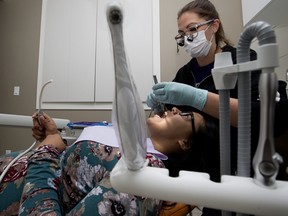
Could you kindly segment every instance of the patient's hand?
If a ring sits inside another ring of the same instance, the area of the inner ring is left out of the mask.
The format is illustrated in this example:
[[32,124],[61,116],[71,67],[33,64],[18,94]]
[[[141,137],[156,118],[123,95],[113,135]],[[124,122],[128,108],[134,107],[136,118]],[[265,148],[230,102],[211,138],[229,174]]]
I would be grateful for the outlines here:
[[32,135],[35,139],[39,141],[43,141],[48,135],[57,134],[58,134],[57,126],[56,125],[53,119],[45,113],[43,113],[39,118],[37,113],[34,113],[32,117],[33,121],[33,125],[32,129],[33,133]]
[[37,140],[41,142],[38,146],[45,145],[53,146],[53,147],[58,149],[60,151],[64,150],[66,146],[59,133],[58,132],[57,127],[53,119],[45,113],[43,113],[38,119],[38,114],[34,113],[32,117],[33,121],[33,125],[32,130],[33,132],[32,136]]

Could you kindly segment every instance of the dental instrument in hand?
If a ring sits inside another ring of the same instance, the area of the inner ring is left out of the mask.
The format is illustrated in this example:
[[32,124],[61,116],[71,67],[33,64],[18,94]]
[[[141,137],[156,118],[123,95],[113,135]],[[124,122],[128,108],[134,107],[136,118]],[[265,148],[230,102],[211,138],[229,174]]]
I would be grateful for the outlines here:
[[38,107],[37,116],[39,124],[41,125],[40,118],[41,115],[43,115],[43,112],[41,107],[42,103],[42,97],[44,89],[47,85],[53,82],[52,78],[51,80],[50,80],[45,83],[44,84],[41,89],[38,102]]
[[[167,109],[163,103],[159,103],[160,108],[160,112],[157,112],[158,115],[162,116]],[[153,75],[154,84],[157,84],[158,82],[157,76],[155,75]],[[151,108],[151,110],[149,116],[150,117],[151,117],[153,110],[155,113],[155,108]]]

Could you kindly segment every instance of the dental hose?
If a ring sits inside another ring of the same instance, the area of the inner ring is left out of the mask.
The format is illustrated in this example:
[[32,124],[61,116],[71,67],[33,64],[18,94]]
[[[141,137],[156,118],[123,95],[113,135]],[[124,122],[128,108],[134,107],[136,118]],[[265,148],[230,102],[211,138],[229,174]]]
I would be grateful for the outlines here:
[[126,165],[129,170],[137,170],[143,167],[146,161],[146,156],[147,146],[146,142],[148,134],[147,133],[146,118],[142,102],[139,95],[132,77],[129,71],[123,38],[122,23],[123,25],[123,12],[118,2],[112,2],[107,8],[106,14],[112,40],[114,62],[115,78],[115,89],[112,114],[112,124],[118,139],[121,155]]
[[32,145],[27,149],[23,152],[16,156],[5,168],[2,173],[0,177],[0,185],[1,183],[9,169],[17,160],[27,153],[36,145],[37,141],[34,141]]

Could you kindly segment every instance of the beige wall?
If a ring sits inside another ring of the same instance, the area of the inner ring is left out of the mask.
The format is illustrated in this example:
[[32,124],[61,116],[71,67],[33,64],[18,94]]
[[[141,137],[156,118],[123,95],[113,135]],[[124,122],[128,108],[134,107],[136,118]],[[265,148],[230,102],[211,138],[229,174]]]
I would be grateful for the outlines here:
[[[4,113],[24,115],[30,115],[35,111],[38,55],[41,8],[41,0],[0,0],[0,96],[1,100],[0,107],[0,113]],[[160,0],[161,66],[161,81],[168,81],[173,78],[178,68],[189,60],[189,56],[181,50],[177,53],[174,37],[177,32],[176,13],[185,4],[189,2],[188,0]],[[232,41],[237,42],[239,34],[242,30],[241,0],[214,0],[213,2],[221,15],[222,21],[226,30],[227,35]],[[25,149],[32,144],[31,129],[7,127],[0,126],[0,155],[4,153],[5,149],[16,150]],[[73,121],[102,121],[111,119],[111,111],[87,110],[83,111],[79,110],[68,111],[64,110],[48,110],[48,114],[56,118],[67,118]],[[20,86],[20,96],[13,96],[13,90],[14,86]]]

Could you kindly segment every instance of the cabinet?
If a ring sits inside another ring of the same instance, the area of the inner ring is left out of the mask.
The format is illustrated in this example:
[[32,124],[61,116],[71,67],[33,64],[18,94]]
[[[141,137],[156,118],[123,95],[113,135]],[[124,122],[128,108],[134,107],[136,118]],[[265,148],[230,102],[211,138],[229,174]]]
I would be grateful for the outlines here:
[[[102,0],[43,0],[40,41],[38,74],[37,89],[37,100],[42,86],[48,80],[53,79],[52,84],[47,85],[43,93],[42,108],[47,109],[111,109],[114,96],[114,66],[112,44],[110,33],[106,19],[106,6],[112,1]],[[159,0],[118,0],[122,7],[124,15],[123,28],[124,41],[130,69],[142,101],[145,102],[147,95],[151,90],[153,83],[153,74],[157,75],[160,80],[159,4]]]

